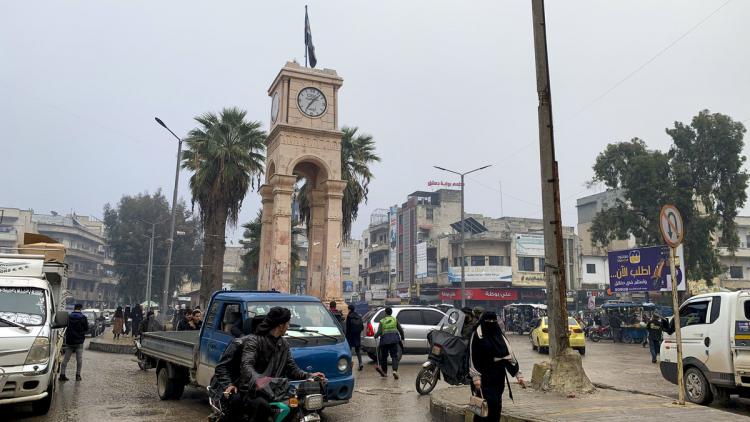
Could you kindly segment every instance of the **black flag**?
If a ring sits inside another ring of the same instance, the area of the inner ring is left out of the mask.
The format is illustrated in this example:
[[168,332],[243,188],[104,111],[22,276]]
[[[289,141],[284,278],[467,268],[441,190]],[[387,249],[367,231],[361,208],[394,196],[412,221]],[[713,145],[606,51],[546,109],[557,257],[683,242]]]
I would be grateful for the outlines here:
[[305,35],[306,57],[306,62],[309,58],[310,67],[315,68],[317,61],[315,54],[315,49],[313,44],[312,37],[308,15],[306,5],[305,18]]

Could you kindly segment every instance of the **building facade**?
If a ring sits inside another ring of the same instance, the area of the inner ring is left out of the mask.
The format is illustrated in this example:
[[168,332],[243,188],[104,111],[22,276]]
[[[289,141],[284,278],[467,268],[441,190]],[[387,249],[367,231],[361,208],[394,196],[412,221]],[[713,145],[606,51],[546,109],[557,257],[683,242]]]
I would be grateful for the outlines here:
[[24,210],[16,208],[10,208],[0,207],[0,253],[17,253],[17,249],[24,243],[24,233],[38,233],[37,226],[32,218],[33,214],[33,210]]
[[732,252],[723,247],[719,247],[720,263],[726,268],[726,272],[719,277],[718,280],[714,280],[714,285],[718,284],[720,287],[732,290],[745,289],[750,289],[750,216],[738,216],[735,220],[737,227],[737,234],[740,240],[739,247],[736,251]]
[[64,245],[66,249],[66,256],[65,261],[69,266],[68,292],[72,296],[68,303],[81,303],[84,307],[107,308],[115,307],[118,303],[117,278],[113,269],[114,263],[108,250],[105,235],[105,228],[103,222],[93,217],[76,215],[34,214],[31,221],[37,226],[38,233],[51,237]]

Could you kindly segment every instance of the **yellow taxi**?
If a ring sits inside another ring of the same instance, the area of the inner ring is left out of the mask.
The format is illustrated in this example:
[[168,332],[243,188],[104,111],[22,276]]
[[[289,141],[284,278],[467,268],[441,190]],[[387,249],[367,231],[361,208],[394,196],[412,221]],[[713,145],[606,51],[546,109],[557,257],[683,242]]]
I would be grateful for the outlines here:
[[[533,350],[537,350],[541,353],[549,351],[548,317],[544,317],[539,320],[539,324],[531,331],[530,338]],[[571,317],[568,318],[569,330],[570,347],[576,350],[582,355],[585,355],[585,338],[583,330],[575,319]]]

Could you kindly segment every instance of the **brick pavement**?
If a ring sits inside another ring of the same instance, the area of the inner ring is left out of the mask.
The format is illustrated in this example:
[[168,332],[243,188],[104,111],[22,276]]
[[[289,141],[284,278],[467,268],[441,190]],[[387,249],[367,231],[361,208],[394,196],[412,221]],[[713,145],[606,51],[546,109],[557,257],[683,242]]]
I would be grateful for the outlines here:
[[[503,399],[503,416],[501,420],[505,422],[558,422],[569,422],[586,420],[599,421],[617,421],[662,422],[666,421],[695,422],[711,421],[713,422],[750,420],[748,417],[688,403],[684,407],[674,403],[671,399],[650,395],[631,393],[599,388],[595,393],[572,398],[567,398],[555,393],[538,392],[529,388],[523,389],[516,384],[512,384],[514,400],[512,403],[505,392]],[[464,407],[469,398],[469,387],[449,387],[432,393],[430,406],[433,422],[459,422],[465,420]]]

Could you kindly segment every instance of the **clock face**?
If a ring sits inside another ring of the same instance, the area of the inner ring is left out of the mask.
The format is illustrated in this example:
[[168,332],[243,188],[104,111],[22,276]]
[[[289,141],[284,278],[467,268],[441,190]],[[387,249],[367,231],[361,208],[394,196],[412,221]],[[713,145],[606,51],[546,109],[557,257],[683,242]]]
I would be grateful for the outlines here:
[[271,119],[272,122],[275,122],[278,116],[279,108],[279,96],[278,92],[275,92],[272,98]]
[[319,117],[326,111],[327,105],[327,101],[323,93],[316,88],[308,87],[301,90],[298,95],[297,100],[300,111],[310,117]]

